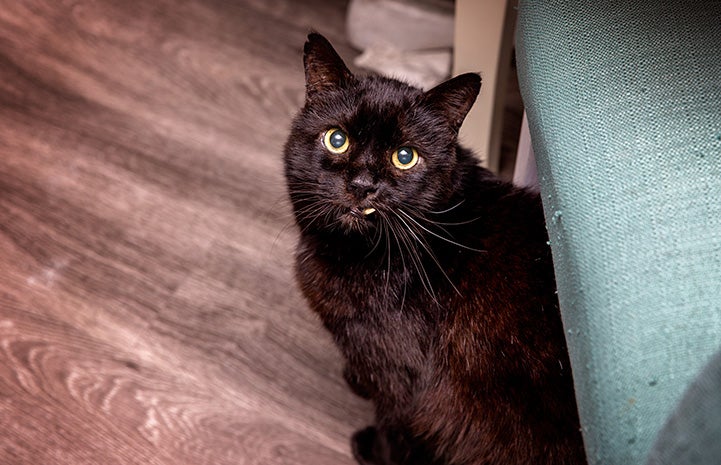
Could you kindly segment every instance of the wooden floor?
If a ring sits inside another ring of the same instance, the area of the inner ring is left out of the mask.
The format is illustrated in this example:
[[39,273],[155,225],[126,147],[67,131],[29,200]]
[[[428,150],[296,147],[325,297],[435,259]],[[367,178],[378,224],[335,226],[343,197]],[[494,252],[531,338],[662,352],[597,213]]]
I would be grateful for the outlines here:
[[342,380],[339,354],[296,290],[291,271],[295,236],[282,177],[281,149],[290,120],[303,98],[302,45],[310,27],[328,36],[345,56],[353,55],[343,36],[345,2],[277,0],[226,1],[222,0],[21,0],[4,2],[0,12],[0,464],[173,464],[351,464],[347,437],[372,419],[369,405],[352,395]]

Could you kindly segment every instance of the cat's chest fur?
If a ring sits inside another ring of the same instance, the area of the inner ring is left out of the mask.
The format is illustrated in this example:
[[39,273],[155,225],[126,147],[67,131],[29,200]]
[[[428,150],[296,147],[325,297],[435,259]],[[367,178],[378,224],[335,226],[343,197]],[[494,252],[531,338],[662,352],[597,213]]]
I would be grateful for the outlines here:
[[347,361],[346,378],[350,384],[364,392],[363,396],[390,403],[408,400],[416,386],[428,377],[429,358],[438,336],[437,316],[427,308],[429,297],[418,293],[424,291],[412,274],[390,271],[386,264],[377,257],[356,257],[360,261],[352,262],[319,252],[311,240],[301,242],[297,258],[297,276],[302,289],[311,306],[331,333]]

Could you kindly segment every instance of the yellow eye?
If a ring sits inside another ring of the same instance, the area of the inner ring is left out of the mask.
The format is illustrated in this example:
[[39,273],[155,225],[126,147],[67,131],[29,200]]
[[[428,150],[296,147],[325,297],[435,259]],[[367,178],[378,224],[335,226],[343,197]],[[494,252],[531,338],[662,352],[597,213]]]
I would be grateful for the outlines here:
[[325,132],[323,139],[325,147],[331,152],[337,154],[341,154],[346,152],[349,146],[349,141],[348,137],[346,133],[340,129],[336,128],[332,128]]
[[404,147],[399,148],[393,152],[391,160],[395,167],[402,170],[406,170],[411,168],[415,166],[419,161],[419,157],[418,153],[416,149],[411,147]]

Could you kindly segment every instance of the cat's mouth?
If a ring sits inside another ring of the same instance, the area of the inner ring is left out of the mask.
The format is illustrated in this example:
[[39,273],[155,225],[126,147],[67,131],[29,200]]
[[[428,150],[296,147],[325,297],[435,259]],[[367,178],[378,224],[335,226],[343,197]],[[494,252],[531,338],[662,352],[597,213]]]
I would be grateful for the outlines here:
[[372,207],[367,207],[363,208],[357,207],[352,207],[340,217],[342,223],[347,230],[361,232],[365,230],[375,222],[375,217],[377,213],[376,209]]
[[350,209],[349,214],[354,217],[361,219],[366,218],[373,216],[376,211],[376,209],[372,207],[361,208],[359,207],[354,207]]

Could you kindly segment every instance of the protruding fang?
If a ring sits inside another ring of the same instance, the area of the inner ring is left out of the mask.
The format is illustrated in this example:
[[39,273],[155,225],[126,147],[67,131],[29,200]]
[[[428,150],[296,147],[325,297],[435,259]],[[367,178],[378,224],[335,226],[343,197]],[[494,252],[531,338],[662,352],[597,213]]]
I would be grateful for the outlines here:
[[375,212],[377,210],[374,208],[370,207],[363,210],[363,214],[367,216]]

